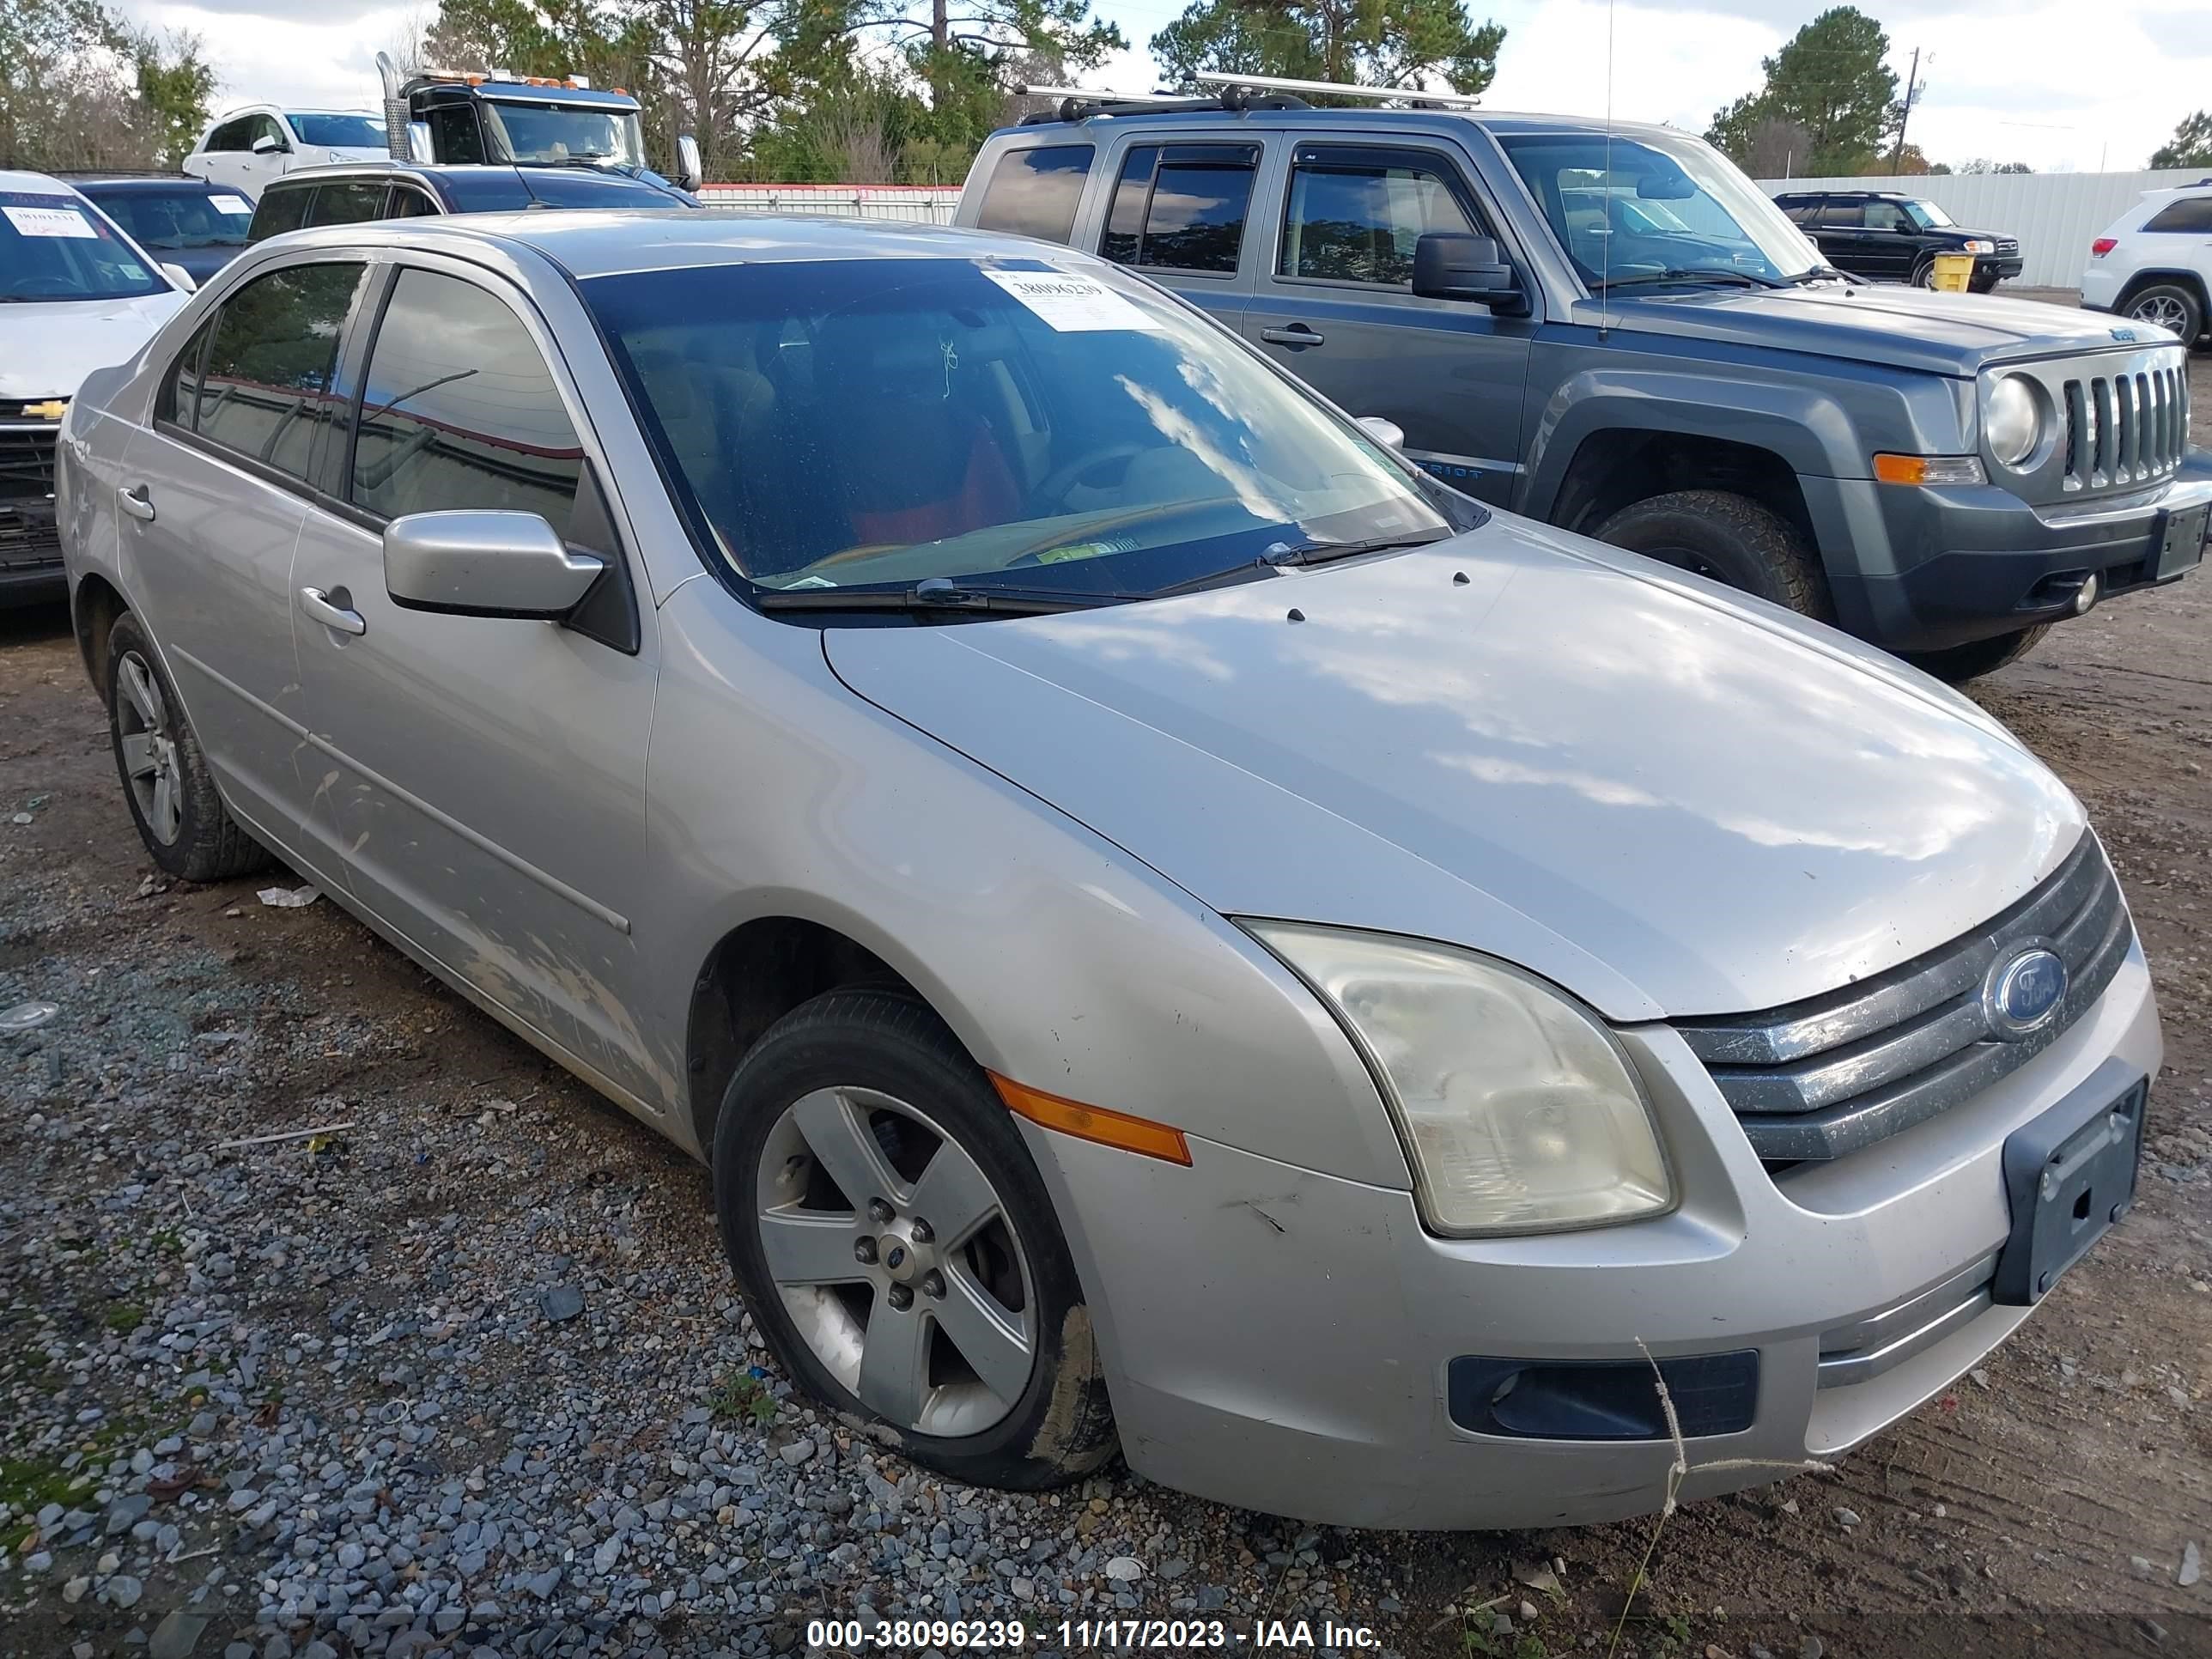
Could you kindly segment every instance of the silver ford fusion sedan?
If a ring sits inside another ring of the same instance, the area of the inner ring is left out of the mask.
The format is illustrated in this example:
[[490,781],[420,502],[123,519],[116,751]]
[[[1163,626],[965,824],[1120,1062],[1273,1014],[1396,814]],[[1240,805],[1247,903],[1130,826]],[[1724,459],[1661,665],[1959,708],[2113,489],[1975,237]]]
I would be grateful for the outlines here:
[[1974,706],[1845,637],[1668,568],[1469,503],[1176,299],[1109,264],[1021,239],[917,228],[586,212],[351,225],[268,240],[224,270],[131,364],[93,376],[67,417],[58,489],[78,631],[137,827],[163,870],[204,880],[277,856],[518,1033],[712,1165],[720,1234],[751,1309],[795,1380],[871,1435],[958,1478],[1024,1488],[1068,1480],[1121,1449],[1143,1474],[1225,1502],[1334,1523],[1452,1528],[1590,1522],[1652,1510],[1667,1494],[1677,1417],[1696,1498],[1859,1443],[1974,1364],[2128,1206],[2160,1033],[2148,971],[2115,878],[2072,794]]

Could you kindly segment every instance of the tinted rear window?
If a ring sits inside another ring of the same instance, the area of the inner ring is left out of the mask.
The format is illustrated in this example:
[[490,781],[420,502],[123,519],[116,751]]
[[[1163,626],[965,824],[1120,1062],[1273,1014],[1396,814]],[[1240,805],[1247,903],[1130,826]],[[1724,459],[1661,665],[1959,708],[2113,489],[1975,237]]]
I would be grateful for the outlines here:
[[1227,274],[1236,271],[1258,155],[1256,147],[1192,145],[1133,148],[1126,159],[1101,252],[1118,263]]
[[2212,196],[2176,200],[2166,205],[2144,223],[2142,229],[2147,232],[2197,234],[2212,233]]
[[976,221],[981,227],[1064,243],[1071,239],[1077,207],[1095,151],[1090,145],[1050,147],[1011,150],[1001,155],[985,191]]
[[313,186],[305,185],[286,188],[273,185],[265,190],[255,209],[248,235],[248,243],[257,243],[270,237],[300,228],[303,224],[307,209],[314,192]]

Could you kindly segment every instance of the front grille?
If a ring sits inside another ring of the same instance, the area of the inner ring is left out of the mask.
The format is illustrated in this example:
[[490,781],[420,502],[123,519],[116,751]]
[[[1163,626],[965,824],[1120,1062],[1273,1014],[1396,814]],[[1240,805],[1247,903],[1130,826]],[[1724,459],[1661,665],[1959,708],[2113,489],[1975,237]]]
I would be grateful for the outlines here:
[[47,501],[54,490],[56,426],[38,428],[0,427],[0,502]]
[[[1842,1157],[1969,1099],[2048,1047],[2093,1005],[2115,975],[2134,937],[2117,881],[2094,837],[2087,833],[2059,871],[1986,927],[1896,968],[1832,994],[1757,1013],[1678,1023],[1676,1027],[1738,1115],[1757,1154],[1770,1165]],[[1984,1009],[1984,988],[1993,969],[2032,945],[2050,948],[2066,963],[2068,986],[2055,1017],[2018,1037],[2001,1035]]]
[[2020,244],[2017,240],[2006,238],[1996,239],[1996,252],[1999,257],[2017,255],[2020,252]]
[[2063,489],[2076,491],[2141,483],[2161,478],[2177,469],[2185,452],[2188,430],[2189,396],[2185,368],[2178,364],[2153,366],[2136,372],[2064,380],[2061,393],[2065,423]]

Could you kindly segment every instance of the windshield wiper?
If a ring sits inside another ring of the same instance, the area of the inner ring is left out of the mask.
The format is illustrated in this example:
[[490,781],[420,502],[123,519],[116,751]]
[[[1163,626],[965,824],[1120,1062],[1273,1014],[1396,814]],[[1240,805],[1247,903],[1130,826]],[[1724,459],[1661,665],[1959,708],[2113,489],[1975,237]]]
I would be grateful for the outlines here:
[[1698,267],[1695,268],[1670,268],[1656,272],[1634,273],[1595,283],[1594,292],[1603,292],[1617,287],[1678,283],[1708,282],[1733,283],[1747,287],[1775,289],[1788,285],[1784,282],[1733,269]]
[[848,589],[818,587],[761,590],[755,599],[763,611],[830,611],[883,610],[922,614],[939,612],[1008,615],[1046,615],[1121,603],[1137,596],[1121,593],[961,585],[945,578],[930,578],[903,589]]
[[1823,264],[1814,266],[1787,281],[1793,286],[1803,285],[1817,280],[1840,279],[1848,282],[1853,280],[1849,274],[1835,267]]
[[1275,573],[1284,567],[1307,567],[1361,555],[1430,544],[1449,538],[1448,533],[1377,538],[1354,541],[1316,541],[1293,546],[1279,546],[1255,559],[1146,590],[1144,598],[1158,598],[1204,591]]

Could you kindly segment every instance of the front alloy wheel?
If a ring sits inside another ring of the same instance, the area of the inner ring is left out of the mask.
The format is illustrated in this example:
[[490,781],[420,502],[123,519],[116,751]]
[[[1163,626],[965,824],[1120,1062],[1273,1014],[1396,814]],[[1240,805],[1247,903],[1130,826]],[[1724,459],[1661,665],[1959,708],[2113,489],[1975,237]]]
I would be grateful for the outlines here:
[[836,1413],[920,1462],[973,1484],[1031,1490],[1062,1484],[1097,1468],[1116,1449],[1112,1415],[1090,1312],[1048,1194],[1015,1120],[981,1069],[933,1011],[904,988],[873,986],[828,991],[777,1021],[746,1053],[724,1094],[711,1153],[720,1232],[754,1322],[793,1381]]
[[819,1089],[789,1107],[771,1130],[757,1170],[756,1223],[779,1298],[816,1358],[878,1418],[901,1429],[943,1437],[974,1434],[1001,1423],[1020,1401],[1036,1359],[1032,1271],[1003,1200],[972,1157],[915,1105],[870,1089]]

